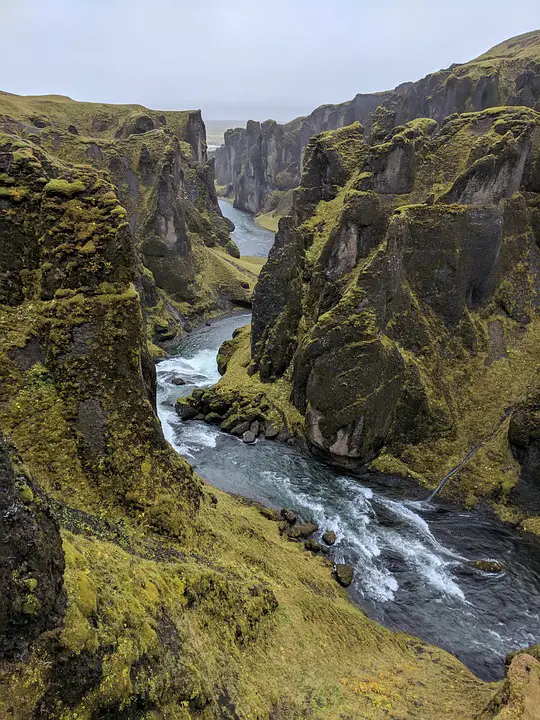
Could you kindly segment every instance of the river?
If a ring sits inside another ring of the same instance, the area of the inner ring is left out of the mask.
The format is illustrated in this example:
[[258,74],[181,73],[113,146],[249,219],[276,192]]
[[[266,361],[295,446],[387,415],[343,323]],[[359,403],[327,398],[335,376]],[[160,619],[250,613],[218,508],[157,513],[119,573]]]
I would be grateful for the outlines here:
[[[158,411],[166,437],[176,450],[187,458],[209,483],[224,490],[248,496],[274,507],[291,507],[307,520],[314,520],[322,530],[333,529],[338,539],[331,552],[336,562],[347,562],[355,566],[355,577],[349,591],[351,597],[369,616],[390,628],[403,630],[453,652],[480,677],[490,681],[503,677],[505,653],[540,641],[540,541],[504,525],[488,513],[464,511],[435,500],[431,502],[407,498],[401,491],[363,482],[324,465],[295,448],[262,439],[250,446],[201,421],[182,422],[173,409],[177,396],[190,394],[195,387],[208,387],[219,380],[216,362],[217,351],[222,342],[231,337],[233,330],[250,322],[250,314],[244,312],[220,319],[191,333],[175,349],[175,356],[158,363]],[[472,568],[468,560],[493,559],[504,563],[506,571],[495,576]],[[187,384],[179,388],[172,383],[174,377],[183,377]],[[262,234],[258,242],[268,251],[268,238]]]
[[235,229],[231,234],[232,239],[234,240],[240,251],[241,255],[267,257],[269,250],[273,243],[274,239],[274,233],[259,227],[252,216],[245,212],[238,210],[228,201],[220,198],[218,202],[224,216],[232,221],[235,225]]

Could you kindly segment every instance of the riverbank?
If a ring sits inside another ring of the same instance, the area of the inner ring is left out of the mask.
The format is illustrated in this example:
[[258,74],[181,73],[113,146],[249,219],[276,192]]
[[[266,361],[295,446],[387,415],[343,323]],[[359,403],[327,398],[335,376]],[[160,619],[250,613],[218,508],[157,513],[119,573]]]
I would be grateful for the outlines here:
[[[217,320],[195,331],[177,349],[178,355],[158,365],[158,409],[164,432],[170,443],[197,468],[198,472],[211,484],[227,492],[244,495],[273,507],[291,507],[303,518],[318,523],[320,536],[326,528],[336,532],[337,541],[332,551],[335,562],[345,562],[355,566],[355,578],[349,595],[369,616],[391,628],[409,632],[453,652],[484,679],[502,678],[506,653],[516,647],[527,647],[540,639],[540,624],[533,610],[540,601],[540,548],[534,540],[482,513],[468,513],[440,502],[428,503],[408,499],[406,492],[378,485],[374,475],[369,485],[318,462],[294,447],[261,439],[250,446],[202,421],[182,422],[173,410],[176,397],[189,395],[195,387],[208,387],[220,380],[215,357],[221,343],[250,319],[247,313]],[[471,568],[469,560],[493,559],[504,563],[506,571],[496,576]],[[180,388],[171,381],[179,375],[187,383]]]

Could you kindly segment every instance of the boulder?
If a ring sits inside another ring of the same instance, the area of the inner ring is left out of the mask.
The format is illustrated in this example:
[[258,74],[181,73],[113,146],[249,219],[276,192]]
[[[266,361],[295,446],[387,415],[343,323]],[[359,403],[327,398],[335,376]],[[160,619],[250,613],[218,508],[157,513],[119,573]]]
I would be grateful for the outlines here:
[[353,579],[354,573],[353,567],[347,564],[340,563],[335,565],[334,568],[333,574],[337,582],[343,587],[347,587],[351,585]]
[[259,434],[260,426],[260,422],[256,420],[251,423],[250,428],[251,432],[256,436]]
[[237,425],[230,431],[232,435],[239,437],[243,437],[245,433],[250,431],[250,424],[247,422],[242,422]]
[[282,508],[280,513],[282,518],[285,520],[291,525],[295,524],[297,520],[297,516],[295,512],[291,510],[286,508]]
[[186,384],[186,382],[183,378],[179,377],[177,377],[172,379],[172,384],[176,386],[182,386]]
[[319,543],[313,538],[310,538],[304,542],[304,546],[306,550],[315,553],[319,553],[323,551],[323,549]]
[[265,429],[264,435],[266,439],[275,439],[279,433],[279,429],[274,426],[275,425],[269,424],[268,424]]
[[314,523],[298,523],[290,527],[285,531],[285,533],[289,539],[298,541],[309,538],[312,535],[318,530],[318,526]]
[[491,560],[475,560],[469,562],[469,565],[474,568],[483,572],[494,574],[498,574],[505,571],[506,569],[505,565],[497,561]]
[[325,544],[331,546],[335,544],[336,540],[336,535],[334,531],[327,531],[322,535],[322,539]]
[[219,415],[225,415],[230,409],[230,404],[224,400],[220,398],[214,398],[209,403],[209,407],[210,411]]
[[180,398],[176,401],[175,408],[176,412],[182,420],[187,420],[194,419],[198,413],[198,409],[190,404],[189,401],[184,398]]
[[211,424],[217,424],[221,423],[222,419],[222,417],[218,414],[214,412],[207,413],[204,417],[205,422]]
[[251,444],[255,443],[256,439],[256,437],[254,433],[249,430],[245,432],[244,432],[242,436],[242,441],[246,444]]

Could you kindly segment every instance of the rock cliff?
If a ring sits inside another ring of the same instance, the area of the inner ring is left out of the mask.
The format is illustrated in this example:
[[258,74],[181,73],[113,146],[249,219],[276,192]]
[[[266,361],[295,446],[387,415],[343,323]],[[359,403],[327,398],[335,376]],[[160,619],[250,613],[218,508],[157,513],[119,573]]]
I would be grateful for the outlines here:
[[[366,618],[333,579],[327,563],[282,537],[267,512],[209,488],[164,440],[155,411],[155,374],[149,358],[138,243],[133,241],[138,225],[118,197],[132,198],[107,171],[87,162],[69,162],[48,149],[43,137],[1,132],[0,137],[0,525],[0,717],[17,720],[102,719],[147,720],[237,718],[364,717],[413,716],[419,707],[426,716],[456,720],[493,715],[505,701],[501,683],[483,683],[451,656],[412,637],[389,631]],[[519,673],[513,680],[512,702],[520,701]],[[140,142],[128,139],[140,158]],[[169,213],[163,195],[160,211]]]
[[369,467],[393,474],[409,475],[430,488],[473,450],[473,455],[443,491],[472,505],[485,497],[504,515],[533,527],[540,510],[537,485],[538,449],[537,351],[540,328],[540,260],[538,222],[540,199],[540,113],[528,108],[509,107],[451,116],[440,124],[428,117],[394,128],[381,144],[372,144],[359,123],[314,137],[307,146],[301,187],[295,192],[292,216],[281,220],[278,235],[254,293],[250,367],[243,377],[234,380],[247,394],[252,383],[271,400],[276,382],[282,399],[288,385],[293,406],[303,419],[297,429],[312,450],[337,464],[363,472]]
[[227,195],[234,195],[234,204],[237,208],[256,214],[264,210],[273,210],[279,201],[279,193],[297,187],[300,181],[303,153],[308,141],[314,134],[348,125],[356,121],[367,123],[372,112],[383,102],[391,97],[391,92],[390,93],[358,94],[353,100],[337,105],[325,105],[318,108],[308,116],[297,118],[289,123],[283,125],[271,120],[263,122],[249,121],[245,129],[239,128],[225,132],[224,145],[217,149],[215,155],[216,181]]
[[374,141],[381,141],[394,127],[420,117],[432,118],[439,123],[449,115],[506,105],[536,106],[540,99],[540,31],[534,31],[499,44],[476,59],[464,64],[455,64],[444,70],[431,74],[416,82],[406,83],[390,91],[367,95],[359,94],[352,100],[338,105],[322,106],[306,117],[298,118],[287,124],[280,125],[271,120],[261,123],[250,121],[246,128],[227,131],[224,144],[216,153],[216,179],[226,193],[234,195],[236,207],[253,213],[266,212],[274,209],[280,192],[299,186],[304,150],[310,137],[320,132],[345,126],[357,121],[361,122]]
[[194,317],[201,317],[210,312],[249,302],[250,291],[244,285],[253,285],[255,278],[238,260],[239,252],[230,239],[230,225],[221,215],[214,188],[213,163],[207,164],[204,124],[199,111],[161,113],[137,106],[114,106],[75,102],[57,96],[28,98],[1,93],[0,98],[0,128],[18,139],[25,140],[66,162],[86,164],[108,172],[127,214],[139,269],[138,285],[142,287],[145,311],[153,318],[153,326],[149,325],[152,337],[158,343],[174,337]]

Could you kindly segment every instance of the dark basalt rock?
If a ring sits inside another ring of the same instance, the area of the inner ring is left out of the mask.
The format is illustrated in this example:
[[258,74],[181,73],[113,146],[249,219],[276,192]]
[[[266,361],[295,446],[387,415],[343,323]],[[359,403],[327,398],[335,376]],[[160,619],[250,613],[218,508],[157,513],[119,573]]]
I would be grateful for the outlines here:
[[41,633],[59,626],[64,613],[66,600],[63,588],[64,557],[58,524],[51,512],[45,498],[33,480],[23,468],[15,452],[0,434],[0,515],[2,528],[0,535],[0,659],[21,658],[31,642]]
[[334,545],[336,541],[336,535],[334,531],[325,531],[327,532],[323,533],[322,538],[323,542],[330,546]]
[[279,433],[279,429],[274,426],[275,425],[270,424],[265,427],[264,435],[266,439],[275,439]]
[[175,406],[175,410],[182,420],[187,420],[194,419],[198,414],[198,409],[189,404],[188,400],[181,398],[177,400]]
[[233,435],[239,437],[243,437],[244,434],[249,432],[250,425],[249,422],[243,422],[233,427],[233,429],[229,432]]
[[242,434],[242,441],[246,444],[251,444],[255,443],[256,439],[256,436],[252,431],[248,430]]
[[350,586],[353,580],[354,575],[354,571],[353,567],[347,564],[341,564],[341,563],[334,566],[333,574],[336,580],[342,587],[346,587]]

